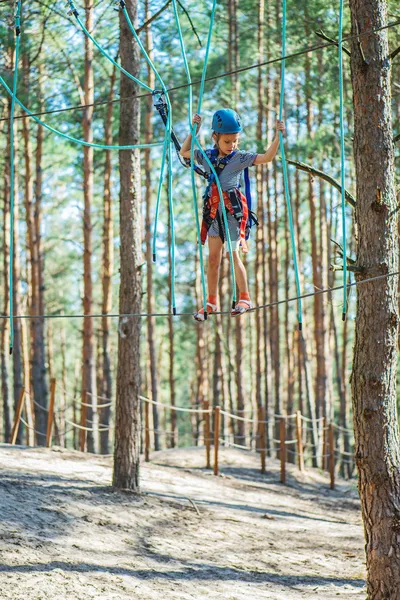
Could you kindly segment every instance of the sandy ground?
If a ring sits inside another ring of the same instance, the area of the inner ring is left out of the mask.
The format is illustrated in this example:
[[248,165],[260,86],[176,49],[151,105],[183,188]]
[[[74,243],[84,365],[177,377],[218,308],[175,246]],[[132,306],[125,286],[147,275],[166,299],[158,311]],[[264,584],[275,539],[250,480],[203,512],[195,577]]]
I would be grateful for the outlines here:
[[216,477],[204,469],[204,453],[201,449],[173,450],[153,454],[151,463],[142,465],[142,492],[140,496],[111,490],[112,458],[95,457],[61,449],[46,450],[0,445],[0,598],[16,600],[176,600],[180,599],[247,600],[270,600],[365,598],[363,536],[355,484],[340,483],[335,491],[328,490],[328,478],[315,470],[301,476],[290,466],[287,487],[279,483],[277,462],[269,461],[267,476],[259,475],[256,455],[229,449],[222,450],[222,476]]

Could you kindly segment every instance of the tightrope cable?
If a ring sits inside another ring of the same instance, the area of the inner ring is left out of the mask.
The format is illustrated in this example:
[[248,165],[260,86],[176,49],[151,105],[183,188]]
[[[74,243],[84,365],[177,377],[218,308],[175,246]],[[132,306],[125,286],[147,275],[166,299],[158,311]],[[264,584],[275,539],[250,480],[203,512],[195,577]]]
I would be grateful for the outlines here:
[[[243,67],[206,78],[206,82],[212,81],[231,76],[235,74],[278,63],[284,60],[289,60],[318,50],[338,46],[337,42],[333,41],[311,46],[289,54],[283,57],[275,58]],[[15,119],[32,118],[35,116],[41,116],[49,114],[54,114],[66,112],[74,110],[83,110],[90,107],[103,106],[112,103],[117,103],[131,100],[130,96],[123,98],[117,98],[113,100],[105,100],[85,105],[82,104],[59,109],[55,109],[22,115],[17,115]],[[380,27],[368,29],[366,31],[343,37],[342,42],[350,41],[359,38],[376,33],[383,30],[392,28],[400,25],[400,19]],[[169,93],[188,87],[188,83],[168,88]],[[192,86],[199,85],[202,81],[196,80],[191,83]],[[140,99],[148,97],[149,93],[136,96]],[[9,120],[9,117],[2,117],[0,122]]]
[[[88,314],[81,314],[67,315],[63,314],[43,315],[14,315],[14,319],[48,319],[81,318],[102,318],[107,317],[111,318],[130,317],[144,318],[151,317],[170,317],[172,313],[165,312],[163,313],[110,313]],[[329,294],[343,289],[343,285],[331,287],[304,294],[302,294],[300,298],[297,296],[276,301],[256,306],[246,312],[253,312],[257,310],[262,310],[292,302],[296,302],[300,299],[310,298],[322,294]],[[397,271],[346,284],[348,288],[399,275],[399,271]],[[231,315],[231,310],[227,311],[217,311],[212,315]],[[192,312],[188,313],[177,313],[173,316],[193,316]],[[0,319],[8,319],[10,315],[0,315]]]

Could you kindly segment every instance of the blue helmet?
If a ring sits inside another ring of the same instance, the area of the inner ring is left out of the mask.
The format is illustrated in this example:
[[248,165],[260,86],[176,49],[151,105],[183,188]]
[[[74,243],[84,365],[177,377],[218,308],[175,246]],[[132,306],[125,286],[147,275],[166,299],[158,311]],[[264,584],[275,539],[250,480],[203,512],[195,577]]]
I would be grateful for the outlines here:
[[234,110],[230,109],[220,109],[214,113],[212,121],[212,130],[217,133],[228,134],[233,134],[238,133],[242,131],[242,127],[241,120],[238,114]]

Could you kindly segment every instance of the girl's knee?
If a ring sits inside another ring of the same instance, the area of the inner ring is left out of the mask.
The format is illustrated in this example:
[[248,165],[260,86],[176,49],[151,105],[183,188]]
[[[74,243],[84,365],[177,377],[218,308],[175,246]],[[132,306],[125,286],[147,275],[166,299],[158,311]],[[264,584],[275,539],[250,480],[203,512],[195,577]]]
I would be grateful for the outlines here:
[[[232,250],[232,254],[234,263],[238,262],[240,259],[237,250]],[[228,252],[226,252],[226,257],[229,261],[230,259],[230,253]]]
[[220,265],[221,259],[221,254],[219,253],[217,254],[210,254],[209,257],[208,262],[209,268],[214,269],[218,269]]

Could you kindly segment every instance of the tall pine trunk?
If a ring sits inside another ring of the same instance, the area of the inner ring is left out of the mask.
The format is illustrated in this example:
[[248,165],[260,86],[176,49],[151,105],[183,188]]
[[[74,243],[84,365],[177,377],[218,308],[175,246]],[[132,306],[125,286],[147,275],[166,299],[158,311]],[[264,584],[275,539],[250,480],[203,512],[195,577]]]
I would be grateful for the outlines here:
[[[119,324],[115,441],[113,485],[118,488],[124,488],[139,492],[140,422],[140,317],[121,317]],[[120,314],[133,313],[140,313],[142,290],[141,272],[142,262],[141,244],[140,183],[140,159],[138,150],[123,150],[119,152],[120,188],[120,273],[121,277],[119,310]],[[127,77],[122,75],[120,85],[120,97],[130,99],[120,104],[119,145],[135,144],[139,142],[140,126],[139,102],[137,98],[137,86]],[[129,72],[137,77],[139,73],[139,55],[137,46],[133,40],[124,16],[120,12],[120,54],[122,66]],[[126,0],[126,8],[134,25],[137,19],[137,0]]]
[[[398,301],[398,276],[389,276],[357,287],[357,311],[352,384],[356,453],[356,458],[359,474],[359,488],[366,541],[366,551],[368,578],[368,599],[373,600],[397,600],[400,596],[400,499],[400,461],[396,395],[397,351],[399,318]],[[354,148],[357,182],[357,204],[355,212],[357,231],[357,264],[366,270],[356,278],[361,282],[374,276],[390,274],[398,271],[398,246],[397,213],[394,178],[394,156],[391,114],[390,67],[387,31],[372,32],[388,23],[387,6],[385,0],[350,0],[353,35],[368,31],[368,35],[352,41],[351,64],[354,105]]]
[[[83,304],[84,314],[92,313],[93,305],[92,258],[92,232],[91,211],[93,200],[93,148],[84,146],[83,151],[84,156],[83,169],[84,212],[83,221],[84,255],[83,259],[84,267],[84,291]],[[82,381],[82,389],[88,392],[87,398],[91,406],[87,413],[89,425],[95,430],[87,433],[88,451],[97,453],[99,449],[98,438],[98,422],[96,384],[96,373],[94,355],[94,335],[92,318],[84,318],[83,323],[83,339],[82,356],[83,360]],[[84,90],[86,107],[83,114],[83,123],[84,139],[89,142],[93,142],[93,133],[92,129],[93,111],[94,94],[93,71],[93,44],[85,35],[85,71]],[[90,33],[93,28],[93,8],[91,0],[85,0],[86,18],[85,25]]]
[[[154,313],[154,303],[152,259],[151,210],[153,192],[152,188],[151,177],[152,170],[151,151],[149,148],[144,151],[145,175],[145,187],[146,191],[145,202],[145,237],[146,255],[147,277],[146,282],[147,304],[147,310],[148,314]],[[149,358],[148,362],[149,374],[149,379],[151,390],[151,398],[156,403],[158,398],[157,362],[155,336],[155,318],[149,317],[147,320],[147,339]],[[145,132],[145,143],[151,143],[153,139],[153,126],[151,117],[153,112],[153,105],[152,96],[147,96],[146,101]],[[145,37],[146,50],[151,58],[153,44],[150,26],[146,27],[146,39]],[[171,410],[171,418],[172,444],[175,445],[176,412]],[[147,82],[150,88],[154,89],[154,73],[148,65],[148,78]],[[152,405],[153,417],[154,422],[158,424],[158,405]],[[146,0],[145,4],[146,22],[150,16],[149,11],[149,0]]]
[[[112,278],[114,262],[113,247],[113,218],[111,184],[112,163],[111,158],[111,150],[107,150],[105,156],[104,187],[104,198],[103,202],[104,210],[103,233],[103,257],[102,280],[102,314],[106,316],[112,309]],[[110,350],[110,317],[102,316],[102,353],[101,394],[106,400],[102,400],[101,404],[111,402],[112,394],[112,374]],[[105,122],[105,145],[112,145],[112,122],[114,89],[116,74],[116,68],[114,67],[111,75],[109,99]],[[100,432],[100,450],[102,454],[109,454],[109,429]],[[111,407],[107,406],[101,410],[101,425],[109,426],[111,411]],[[101,429],[106,429],[102,426]]]

